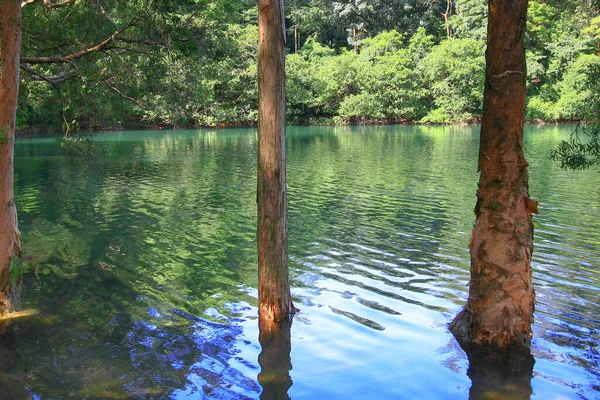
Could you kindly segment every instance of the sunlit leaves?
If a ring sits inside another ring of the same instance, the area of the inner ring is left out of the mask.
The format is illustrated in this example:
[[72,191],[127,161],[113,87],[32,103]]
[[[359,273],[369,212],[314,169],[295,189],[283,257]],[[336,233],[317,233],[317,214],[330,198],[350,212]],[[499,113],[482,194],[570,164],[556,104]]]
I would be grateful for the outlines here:
[[448,123],[475,119],[481,114],[483,95],[483,86],[485,66],[484,53],[484,42],[467,39],[455,39],[445,41],[433,48],[420,65],[420,70],[424,80],[431,90],[434,107],[422,122]]

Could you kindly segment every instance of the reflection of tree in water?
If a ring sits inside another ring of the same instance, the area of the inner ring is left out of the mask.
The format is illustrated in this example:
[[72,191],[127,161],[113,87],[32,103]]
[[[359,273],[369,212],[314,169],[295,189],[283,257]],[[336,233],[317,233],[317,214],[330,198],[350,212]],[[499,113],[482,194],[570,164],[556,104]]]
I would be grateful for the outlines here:
[[19,357],[14,347],[14,334],[9,323],[0,320],[0,400],[12,400],[31,399],[23,382],[23,376],[14,370]]
[[[137,325],[132,331],[129,337],[135,336],[129,348],[137,348],[131,355],[132,363],[149,366],[157,364],[171,365],[175,369],[183,369],[186,373],[182,388],[174,390],[173,397],[183,397],[193,395],[201,395],[222,399],[245,399],[254,398],[260,389],[255,380],[246,376],[228,362],[237,355],[238,336],[242,333],[242,328],[228,323],[223,324],[212,322],[177,311],[173,311],[178,315],[188,319],[194,324],[189,327],[189,334],[173,336],[157,330],[155,326],[143,323]],[[169,381],[169,376],[165,375],[155,382],[162,387],[181,388],[181,381]],[[140,349],[139,343],[144,343],[144,348]],[[173,375],[176,380],[178,375]]]
[[[531,352],[526,349],[512,349],[505,351],[498,351],[489,347],[467,346],[461,347],[456,340],[452,339],[447,345],[439,349],[439,354],[445,355],[442,363],[445,367],[462,376],[467,375],[470,379],[469,400],[522,400],[529,399],[533,393],[531,383],[535,360]],[[465,363],[465,357],[468,361],[468,367]]]
[[[16,368],[26,375],[25,381],[32,392],[48,398],[97,397],[158,397],[199,393],[211,397],[238,399],[245,396],[256,397],[260,390],[257,383],[229,365],[239,346],[240,327],[223,315],[236,316],[236,310],[227,310],[226,303],[244,306],[243,299],[251,300],[237,289],[238,284],[252,284],[256,278],[252,265],[254,246],[249,238],[253,237],[255,180],[252,175],[255,158],[252,154],[251,138],[232,135],[215,141],[214,135],[198,133],[173,139],[168,134],[155,140],[106,144],[106,159],[90,161],[64,158],[54,145],[43,147],[39,158],[18,162],[24,238],[27,258],[25,265],[25,305],[39,310],[40,315],[16,326],[18,334],[17,349],[22,357]],[[205,311],[221,323],[199,318]],[[39,150],[33,142],[20,153]],[[222,210],[236,208],[226,219]],[[219,185],[224,180],[232,181],[232,186]]]
[[238,338],[243,329],[229,321],[218,323],[197,317],[177,309],[171,309],[161,313],[151,306],[155,301],[137,298],[131,288],[110,279],[108,272],[95,273],[95,290],[89,290],[89,277],[80,277],[50,291],[45,307],[41,307],[41,318],[31,318],[16,327],[19,340],[18,349],[21,360],[17,366],[27,377],[26,382],[33,392],[44,397],[54,398],[126,396],[136,398],[165,396],[171,393],[202,393],[220,398],[243,398],[259,392],[258,384],[231,366],[230,361],[237,353],[240,344]]
[[465,348],[469,361],[468,375],[472,382],[469,394],[470,400],[498,399],[511,400],[522,400],[529,399],[533,392],[531,384],[533,373],[534,359],[531,353],[516,349],[501,351],[488,348],[473,347]]
[[258,359],[261,369],[258,380],[263,390],[260,396],[261,400],[278,400],[291,399],[287,393],[293,383],[289,373],[292,368],[290,353],[291,353],[291,320],[285,320],[278,322],[260,319],[259,322],[259,340],[262,350]]
[[[182,312],[215,321],[211,315],[235,316],[222,303],[255,302],[236,289],[238,282],[255,288],[255,136],[240,137],[228,130],[223,134],[156,133],[156,140],[101,143],[107,150],[106,158],[93,162],[65,159],[54,143],[16,143],[17,201],[25,255],[25,306],[40,309],[40,316],[20,323],[16,346],[22,356],[17,368],[25,372],[28,386],[43,397],[96,396],[162,397],[212,392],[224,398],[257,397],[261,387],[243,384],[227,396],[214,389],[218,382],[243,382],[231,368],[236,346],[211,350],[212,338],[195,336],[216,334]],[[383,323],[373,311],[395,315],[414,304],[449,315],[452,308],[440,299],[459,304],[467,278],[468,234],[472,226],[472,207],[460,206],[472,200],[474,189],[462,183],[474,145],[469,136],[433,128],[415,128],[414,134],[394,133],[394,127],[384,127],[361,140],[359,134],[302,131],[288,140],[291,208],[290,234],[298,294],[311,293],[303,298],[304,306],[321,301],[315,293],[331,291],[340,282],[343,286],[338,306],[347,318],[356,315]],[[596,343],[599,336],[594,294],[597,271],[580,261],[597,260],[598,233],[592,229],[595,209],[584,213],[569,193],[585,202],[594,179],[555,179],[559,166],[544,163],[532,184],[548,206],[537,218],[539,225],[534,259],[538,290],[535,353],[537,359],[556,361],[556,369],[539,379],[554,380],[565,363],[587,373],[579,377],[582,394],[598,388],[596,371],[599,361]],[[337,277],[303,265],[311,263],[320,268],[329,263],[311,257],[324,254],[339,265]],[[547,147],[530,145],[533,160],[546,160]],[[566,246],[558,246],[555,226],[566,223]],[[224,334],[215,336],[218,342],[240,337],[225,328]],[[363,265],[381,274],[376,281],[361,269]],[[465,361],[459,358],[459,376],[464,380]],[[255,357],[245,357],[252,365],[246,371],[257,366]],[[416,173],[433,169],[433,177]],[[427,251],[406,253],[408,247]],[[325,277],[332,285],[317,285]],[[368,308],[351,308],[354,301]],[[412,266],[402,259],[422,262]],[[407,198],[424,200],[397,202]],[[561,381],[563,388],[574,383]],[[529,137],[542,141],[543,135]]]

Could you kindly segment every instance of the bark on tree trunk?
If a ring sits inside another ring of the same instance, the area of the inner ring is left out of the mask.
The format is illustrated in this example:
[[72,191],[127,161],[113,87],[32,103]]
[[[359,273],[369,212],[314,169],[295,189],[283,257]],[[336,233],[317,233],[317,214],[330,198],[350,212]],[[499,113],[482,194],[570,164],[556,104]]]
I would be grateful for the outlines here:
[[18,301],[21,279],[17,263],[20,252],[20,236],[17,225],[17,219],[13,188],[14,178],[14,169],[13,165],[16,112],[19,86],[19,66],[21,43],[21,2],[16,0],[3,0],[0,9],[2,26],[1,31],[1,56],[0,101],[0,145],[0,316],[14,310]]
[[287,197],[286,188],[285,113],[285,31],[283,15],[283,0],[258,0],[259,10],[259,48],[258,53],[259,112],[258,125],[258,185],[257,189],[258,219],[259,312],[260,318],[277,321],[290,318],[294,310],[292,303],[289,284],[287,240]]
[[453,1],[451,0],[447,0],[447,3],[446,12],[441,14],[444,18],[444,22],[446,29],[447,33],[447,37],[449,40],[452,36],[452,30],[449,21],[450,14],[452,10],[452,5]]
[[526,23],[527,0],[489,0],[488,42],[483,114],[479,160],[480,179],[475,210],[476,220],[470,245],[471,259],[471,275],[469,295],[467,305],[449,326],[461,345],[475,344],[505,349],[514,346],[529,349],[535,300],[530,262],[533,248],[533,228],[531,214],[537,212],[537,203],[529,199],[528,186],[527,163],[523,154],[523,133],[526,95],[525,90],[526,69],[525,62],[524,39]]

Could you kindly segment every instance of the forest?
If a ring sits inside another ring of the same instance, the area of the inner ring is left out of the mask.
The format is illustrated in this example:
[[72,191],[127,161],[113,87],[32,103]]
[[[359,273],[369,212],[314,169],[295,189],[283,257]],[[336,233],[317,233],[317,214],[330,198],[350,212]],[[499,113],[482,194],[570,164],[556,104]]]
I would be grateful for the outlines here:
[[[257,50],[258,46],[257,2],[248,0],[139,0],[123,2],[115,0],[50,1],[46,7],[36,7],[33,1],[23,1],[22,82],[18,107],[17,130],[23,133],[73,132],[142,127],[254,126],[258,118]],[[482,116],[487,16],[487,0],[342,0],[294,0],[285,2],[287,97],[287,124],[450,123],[478,122]],[[528,7],[526,42],[527,76],[527,120],[532,122],[575,121],[584,118],[593,93],[594,76],[600,67],[600,8],[593,0],[531,0]]]

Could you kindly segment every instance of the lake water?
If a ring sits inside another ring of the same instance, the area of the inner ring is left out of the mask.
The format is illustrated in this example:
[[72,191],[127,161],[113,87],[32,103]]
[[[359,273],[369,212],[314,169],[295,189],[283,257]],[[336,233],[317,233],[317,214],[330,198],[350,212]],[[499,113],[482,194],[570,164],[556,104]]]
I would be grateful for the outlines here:
[[[202,398],[235,399],[258,398],[261,394],[257,310],[257,274],[255,241],[256,131],[249,129],[106,133],[96,136],[103,153],[94,159],[69,157],[52,139],[17,140],[15,153],[16,197],[24,255],[23,307],[37,310],[39,314],[16,321],[11,347],[19,357],[11,371],[0,377],[24,385],[35,399],[98,398]],[[469,263],[468,246],[474,215],[479,127],[388,126],[341,128],[288,128],[289,246],[292,292],[296,306],[301,309],[291,327],[291,399],[469,399],[470,389],[483,383],[468,376],[469,361],[446,327],[466,300]],[[530,168],[530,194],[541,203],[535,221],[534,279],[537,295],[533,348],[535,363],[532,373],[505,385],[493,398],[600,399],[600,176],[597,171],[566,172],[548,158],[548,153],[573,127],[526,127],[525,145]],[[482,396],[471,390],[471,399]]]

